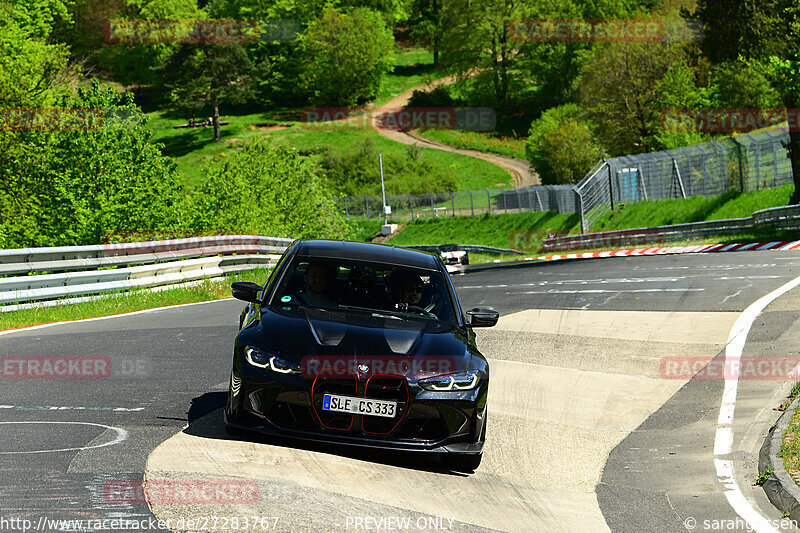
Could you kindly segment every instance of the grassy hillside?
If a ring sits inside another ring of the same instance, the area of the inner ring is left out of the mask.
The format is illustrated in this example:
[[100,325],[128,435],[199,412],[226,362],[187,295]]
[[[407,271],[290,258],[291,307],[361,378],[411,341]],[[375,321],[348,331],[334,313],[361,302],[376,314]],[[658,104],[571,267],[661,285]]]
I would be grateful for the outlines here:
[[[416,219],[386,242],[398,245],[460,243],[539,251],[542,239],[549,233],[576,234],[580,232],[579,220],[576,214],[557,214],[553,212],[531,212],[515,214],[486,214],[475,217],[447,217]],[[728,194],[712,198],[699,197],[677,200],[663,200],[622,205],[616,210],[603,216],[592,231],[605,231],[730,218],[748,217],[755,211],[771,207],[786,205],[793,189],[791,184],[773,189],[741,194]],[[353,219],[352,223],[358,228],[360,240],[368,240],[380,230],[380,222]],[[786,235],[744,234],[740,236],[726,236],[708,241],[720,242],[791,237]]]
[[[203,182],[203,168],[208,163],[228,156],[254,137],[268,138],[288,145],[313,158],[328,149],[343,153],[355,150],[371,138],[384,155],[392,154],[407,157],[407,146],[383,138],[375,130],[339,124],[310,124],[298,121],[300,110],[251,110],[231,111],[220,117],[221,122],[231,123],[222,127],[222,140],[218,143],[213,142],[213,128],[174,128],[174,126],[187,123],[188,118],[174,111],[164,110],[148,113],[149,123],[154,132],[154,141],[164,143],[166,154],[173,158],[188,185],[197,186]],[[421,160],[448,174],[456,176],[459,190],[511,187],[514,183],[508,172],[488,162],[470,157],[436,150],[422,149]],[[433,69],[431,55],[428,51],[412,49],[398,52],[394,72],[387,76],[375,103],[379,105],[404,92],[439,76]],[[284,116],[296,120],[283,120]]]

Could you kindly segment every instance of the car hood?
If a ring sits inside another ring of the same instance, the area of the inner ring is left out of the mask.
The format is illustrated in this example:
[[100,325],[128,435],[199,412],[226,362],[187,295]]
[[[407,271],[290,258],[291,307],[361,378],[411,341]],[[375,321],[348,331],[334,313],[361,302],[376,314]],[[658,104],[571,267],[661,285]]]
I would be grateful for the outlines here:
[[415,377],[470,369],[472,354],[463,329],[455,328],[445,331],[435,331],[425,320],[405,320],[387,315],[292,306],[291,308],[263,308],[260,324],[250,333],[254,338],[248,343],[255,343],[264,350],[307,367],[310,360],[312,365],[340,365],[348,368],[367,367],[374,370],[380,368],[387,373],[399,373],[392,370],[412,371]]

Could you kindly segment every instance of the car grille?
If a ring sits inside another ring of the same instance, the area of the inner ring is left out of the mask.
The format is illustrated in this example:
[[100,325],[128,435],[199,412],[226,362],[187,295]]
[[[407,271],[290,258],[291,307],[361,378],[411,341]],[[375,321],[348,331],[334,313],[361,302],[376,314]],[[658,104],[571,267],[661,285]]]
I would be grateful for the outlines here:
[[407,383],[404,377],[388,375],[373,375],[366,381],[364,397],[375,399],[397,401],[397,415],[393,418],[369,417],[362,417],[361,428],[364,433],[374,435],[389,435],[403,420],[407,413],[409,401],[409,393]]
[[323,411],[322,406],[323,398],[325,394],[332,394],[350,396],[357,396],[358,386],[358,381],[354,372],[351,377],[337,378],[333,379],[318,375],[312,385],[312,408],[321,425],[326,429],[341,431],[350,431],[353,427],[355,415],[328,411]]

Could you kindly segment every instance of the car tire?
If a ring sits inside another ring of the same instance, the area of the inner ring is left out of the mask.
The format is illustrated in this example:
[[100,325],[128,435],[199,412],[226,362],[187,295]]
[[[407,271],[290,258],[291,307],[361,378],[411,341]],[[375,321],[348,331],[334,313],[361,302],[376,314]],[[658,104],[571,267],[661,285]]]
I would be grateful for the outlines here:
[[462,472],[474,472],[480,465],[482,458],[482,453],[472,454],[454,453],[450,453],[443,458],[444,465],[450,470]]

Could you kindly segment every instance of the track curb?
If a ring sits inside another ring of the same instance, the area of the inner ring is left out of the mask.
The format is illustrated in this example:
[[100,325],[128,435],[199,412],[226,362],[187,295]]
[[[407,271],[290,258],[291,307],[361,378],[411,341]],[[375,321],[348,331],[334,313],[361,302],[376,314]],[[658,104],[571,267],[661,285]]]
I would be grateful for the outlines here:
[[788,514],[788,518],[800,523],[800,488],[785,468],[782,460],[778,455],[781,448],[782,438],[791,420],[795,408],[800,400],[799,396],[792,403],[781,415],[776,422],[770,429],[759,453],[758,471],[763,474],[767,469],[772,468],[772,473],[764,483],[763,488],[770,502],[781,511]]
[[468,265],[459,267],[457,273],[463,274],[488,270],[511,268],[515,268],[555,261],[620,257],[710,253],[781,250],[800,250],[800,241],[773,241],[771,242],[716,244],[710,244],[653,248],[624,249],[594,252],[578,253],[532,257],[528,257],[517,261],[513,261]]

